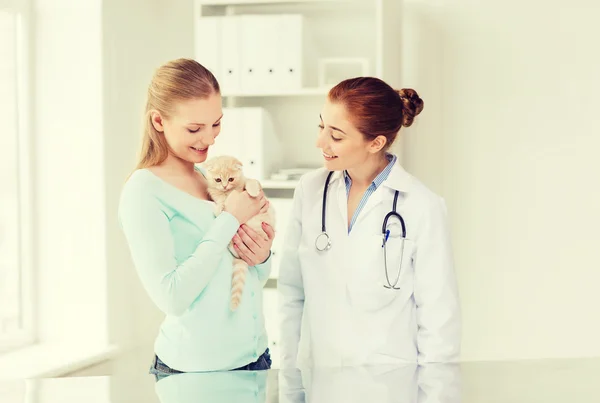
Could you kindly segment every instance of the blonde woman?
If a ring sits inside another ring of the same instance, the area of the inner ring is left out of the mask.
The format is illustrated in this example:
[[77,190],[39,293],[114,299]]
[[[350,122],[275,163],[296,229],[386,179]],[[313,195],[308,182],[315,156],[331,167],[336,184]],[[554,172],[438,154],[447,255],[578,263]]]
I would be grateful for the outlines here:
[[[155,355],[150,372],[158,378],[175,373],[239,369],[254,370],[268,369],[271,363],[262,312],[261,291],[270,273],[270,250],[274,234],[273,228],[265,227],[270,239],[265,241],[242,225],[251,217],[269,207],[265,197],[252,198],[245,192],[234,192],[226,199],[224,212],[215,218],[207,192],[207,182],[202,170],[195,165],[206,160],[209,149],[219,134],[222,116],[222,104],[218,82],[208,70],[194,60],[178,59],[165,64],[156,71],[148,90],[144,136],[138,165],[125,184],[120,200],[119,218],[136,270],[147,293],[159,309],[166,314],[155,342]],[[230,309],[232,256],[226,249],[232,238],[241,256],[250,266],[245,285],[243,302],[234,313]]]

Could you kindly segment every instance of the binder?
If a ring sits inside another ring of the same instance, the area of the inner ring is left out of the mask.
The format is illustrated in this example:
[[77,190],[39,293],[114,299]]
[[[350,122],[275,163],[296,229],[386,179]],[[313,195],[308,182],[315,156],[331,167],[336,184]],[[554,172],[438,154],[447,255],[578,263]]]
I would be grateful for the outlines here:
[[275,132],[274,126],[269,114],[264,108],[258,107],[247,107],[243,109],[243,129],[240,133],[244,148],[240,158],[244,166],[244,171],[248,176],[262,181],[268,179],[272,172],[280,168],[282,157],[282,153],[281,144]]
[[201,64],[213,73],[219,82],[221,81],[221,45],[221,17],[201,17],[199,23],[195,24],[196,28],[195,33],[195,60]]
[[240,21],[240,16],[227,16],[221,17],[220,43],[217,42],[221,50],[221,72],[219,82],[221,87],[221,91],[224,95],[240,93],[241,88],[241,62],[240,57],[241,49],[240,36],[241,32]]
[[303,45],[304,45],[303,16],[299,14],[283,14],[278,16],[276,21],[277,29],[276,29],[278,41],[277,47],[279,56],[277,61],[278,65],[277,70],[277,84],[280,89],[287,90],[297,90],[303,88],[303,71],[302,62],[305,57]]
[[223,108],[223,117],[221,121],[221,129],[219,134],[215,139],[215,144],[209,147],[208,154],[208,158],[220,155],[230,155],[238,157],[242,155],[244,146],[240,139],[240,134],[243,129],[243,108]]
[[261,180],[263,179],[262,171],[264,170],[264,158],[266,157],[263,151],[263,145],[265,141],[265,135],[263,124],[262,108],[244,108],[242,112],[243,116],[243,130],[240,134],[244,147],[243,153],[239,155],[243,165],[245,174],[249,177]]

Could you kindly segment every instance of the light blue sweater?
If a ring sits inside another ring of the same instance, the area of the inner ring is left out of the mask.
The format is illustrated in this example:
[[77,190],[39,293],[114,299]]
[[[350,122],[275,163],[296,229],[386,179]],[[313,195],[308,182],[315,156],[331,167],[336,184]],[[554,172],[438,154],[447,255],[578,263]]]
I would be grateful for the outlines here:
[[133,173],[122,190],[119,208],[119,221],[128,243],[135,268],[145,289],[158,308],[166,314],[155,342],[155,352],[164,363],[175,369],[186,372],[193,372],[234,369],[255,361],[266,349],[268,344],[262,308],[262,289],[268,279],[271,267],[270,258],[263,264],[249,268],[241,303],[235,313],[229,310],[233,258],[227,247],[239,226],[237,219],[227,211],[214,218],[213,202],[201,200],[164,181],[148,170],[142,169]]

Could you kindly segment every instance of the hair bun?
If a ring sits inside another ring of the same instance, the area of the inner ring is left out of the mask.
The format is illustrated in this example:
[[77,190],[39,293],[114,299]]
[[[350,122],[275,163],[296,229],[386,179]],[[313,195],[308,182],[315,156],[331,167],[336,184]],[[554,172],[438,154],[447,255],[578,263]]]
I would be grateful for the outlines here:
[[402,114],[403,112],[403,117],[402,126],[407,127],[411,126],[415,117],[423,111],[424,103],[422,99],[421,99],[416,91],[408,88],[397,91],[401,99],[403,107]]

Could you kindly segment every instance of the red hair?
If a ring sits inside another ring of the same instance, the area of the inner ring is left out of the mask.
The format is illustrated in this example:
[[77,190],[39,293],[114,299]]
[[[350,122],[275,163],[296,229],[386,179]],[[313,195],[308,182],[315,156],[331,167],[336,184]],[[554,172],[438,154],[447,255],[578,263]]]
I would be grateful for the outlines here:
[[385,149],[389,148],[395,139],[401,127],[408,127],[412,125],[414,119],[423,109],[424,103],[415,90],[411,89],[396,90],[380,79],[373,77],[358,77],[342,81],[329,91],[328,96],[331,102],[342,104],[346,108],[350,121],[363,135],[368,140],[372,140],[379,136],[384,136],[387,140]]

